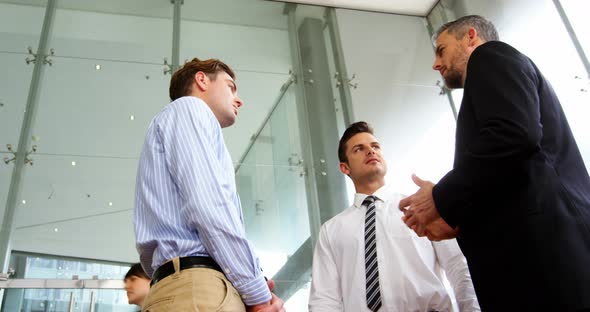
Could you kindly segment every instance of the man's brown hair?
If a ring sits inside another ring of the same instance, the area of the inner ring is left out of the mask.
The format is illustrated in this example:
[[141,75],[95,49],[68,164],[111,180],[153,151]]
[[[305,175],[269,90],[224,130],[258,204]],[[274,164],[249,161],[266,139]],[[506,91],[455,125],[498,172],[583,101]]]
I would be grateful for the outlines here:
[[346,145],[349,140],[355,135],[359,133],[369,133],[373,136],[373,130],[369,124],[363,121],[359,121],[350,125],[345,131],[340,140],[338,150],[338,156],[340,162],[347,163],[348,161],[346,154]]
[[191,94],[195,74],[200,71],[205,73],[211,80],[215,80],[219,72],[225,72],[233,79],[235,79],[235,74],[229,66],[217,59],[198,60],[200,59],[195,58],[186,63],[172,75],[169,90],[170,99],[173,101],[181,97]]

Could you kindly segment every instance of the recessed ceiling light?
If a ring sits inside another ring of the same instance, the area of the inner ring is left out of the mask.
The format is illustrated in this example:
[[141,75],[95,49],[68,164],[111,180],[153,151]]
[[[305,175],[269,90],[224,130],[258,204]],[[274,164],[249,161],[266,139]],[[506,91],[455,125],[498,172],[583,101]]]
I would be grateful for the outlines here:
[[113,202],[109,202],[109,204],[108,202],[109,206],[113,206]]
[[129,117],[132,122],[134,119],[134,115],[130,115],[130,117]]
[[100,64],[96,64],[95,67],[96,70],[100,70],[101,69],[101,65]]
[[72,161],[71,164],[72,166],[76,166],[76,162],[74,161]]
[[26,204],[26,200],[22,200],[22,204]]
[[[58,232],[60,230],[58,228],[54,228],[54,232]],[[61,268],[60,267],[60,269],[61,269]]]

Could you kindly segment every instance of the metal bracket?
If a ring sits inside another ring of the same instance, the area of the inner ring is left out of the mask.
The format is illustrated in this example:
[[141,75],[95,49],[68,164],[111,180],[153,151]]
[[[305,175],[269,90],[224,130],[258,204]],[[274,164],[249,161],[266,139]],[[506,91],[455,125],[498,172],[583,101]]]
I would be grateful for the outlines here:
[[[38,55],[34,53],[32,47],[29,46],[27,49],[28,49],[28,54],[31,55],[33,56],[31,57],[27,57],[25,60],[27,65],[32,63],[35,64],[37,60]],[[51,67],[52,65],[52,60],[48,58],[51,56],[54,56],[55,52],[53,48],[50,49],[50,54],[48,55],[43,55],[43,64],[49,64]]]
[[[590,86],[590,79],[588,79],[586,85],[587,83],[587,87],[586,88],[582,82],[581,84],[581,88],[578,90],[581,92],[585,92],[583,93],[589,92]],[[583,80],[583,78],[579,76],[576,75],[574,78],[576,80]]]
[[289,169],[287,170],[294,172],[296,169],[293,167],[302,167],[304,162],[302,158],[296,153],[292,153],[290,157],[288,159]]
[[14,276],[16,273],[15,269],[13,268],[8,268],[7,273],[0,273],[0,281],[6,281],[10,278]]
[[167,58],[164,58],[164,60],[163,67],[164,65],[163,73],[164,75],[168,74],[172,74],[172,68],[171,64],[168,63]]
[[451,91],[450,90],[445,84],[444,84],[439,80],[437,80],[436,87],[437,85],[440,89],[439,95],[443,95]]
[[[11,162],[16,160],[17,153],[12,149],[12,144],[6,144],[6,146],[8,150],[13,156],[12,158],[6,157],[2,158],[5,163],[5,164],[9,164]],[[24,160],[25,164],[33,165],[33,161],[29,156],[33,153],[37,151],[37,145],[33,145],[31,151],[27,152]]]
[[265,210],[263,206],[264,202],[263,200],[255,200],[255,210],[256,216],[261,216]]
[[358,83],[352,83],[355,78],[356,80],[356,74],[353,73],[352,77],[344,79],[341,77],[339,72],[336,72],[334,76],[334,77],[336,80],[336,86],[337,88],[341,87],[344,83],[348,84],[348,86],[353,87],[351,88],[356,89],[358,87]]

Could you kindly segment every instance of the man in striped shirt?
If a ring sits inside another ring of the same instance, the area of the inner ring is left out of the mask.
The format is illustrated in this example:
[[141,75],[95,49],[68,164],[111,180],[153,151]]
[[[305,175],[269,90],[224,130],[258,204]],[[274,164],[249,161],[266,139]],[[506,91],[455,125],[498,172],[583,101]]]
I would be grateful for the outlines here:
[[195,58],[173,74],[170,85],[170,97],[172,101],[156,115],[149,126],[140,159],[136,183],[134,222],[138,250],[141,262],[147,274],[152,277],[152,286],[143,306],[143,311],[284,311],[282,300],[271,293],[274,282],[267,283],[261,272],[257,258],[250,243],[245,236],[241,206],[236,188],[232,162],[224,141],[221,129],[233,125],[243,101],[237,96],[234,72],[225,64],[216,59],[202,60]]

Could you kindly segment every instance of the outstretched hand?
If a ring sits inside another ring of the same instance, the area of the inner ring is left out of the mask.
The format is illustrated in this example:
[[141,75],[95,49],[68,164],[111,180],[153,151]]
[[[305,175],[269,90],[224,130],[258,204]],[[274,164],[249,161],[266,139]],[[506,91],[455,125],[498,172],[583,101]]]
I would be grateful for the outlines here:
[[412,179],[419,188],[419,190],[414,194],[401,200],[399,204],[399,209],[404,212],[404,216],[402,219],[406,225],[412,229],[420,236],[426,236],[426,226],[440,217],[436,209],[432,195],[432,190],[435,184],[421,179],[413,173]]

